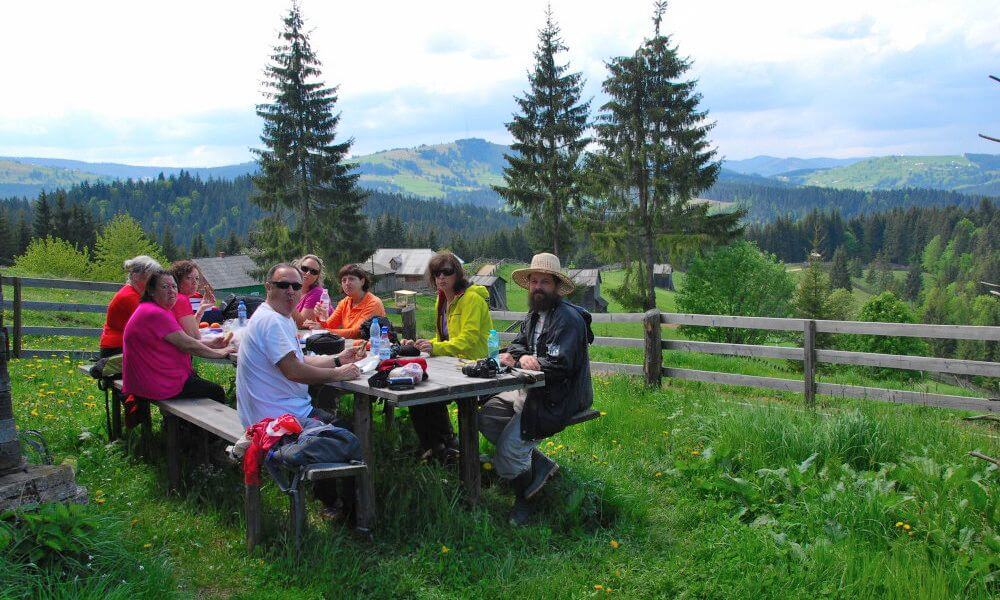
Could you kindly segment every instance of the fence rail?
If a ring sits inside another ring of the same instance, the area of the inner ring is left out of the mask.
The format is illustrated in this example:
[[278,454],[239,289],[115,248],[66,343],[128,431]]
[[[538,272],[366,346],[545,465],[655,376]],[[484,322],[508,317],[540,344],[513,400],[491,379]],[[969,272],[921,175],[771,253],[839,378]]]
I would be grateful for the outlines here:
[[[981,361],[820,349],[816,347],[816,333],[915,337],[988,341],[1000,341],[1000,327],[813,320],[803,319],[667,313],[652,310],[644,314],[624,313],[592,314],[593,321],[600,323],[643,323],[643,338],[596,337],[595,345],[644,348],[644,365],[596,362],[590,363],[595,372],[644,375],[649,384],[658,385],[662,377],[713,383],[763,388],[804,394],[807,404],[812,405],[816,394],[874,399],[893,402],[993,412],[1000,411],[1000,400],[993,398],[982,398],[861,386],[815,382],[817,365],[821,363],[875,367],[1000,378],[1000,363]],[[719,355],[783,359],[803,362],[803,380],[787,379],[669,367],[663,364],[663,350],[695,352]],[[792,347],[681,340],[662,340],[662,325],[737,328],[802,333],[803,347]],[[495,311],[490,313],[497,320],[522,320],[526,314],[512,311]],[[516,333],[501,333],[501,339],[507,341],[515,337]]]

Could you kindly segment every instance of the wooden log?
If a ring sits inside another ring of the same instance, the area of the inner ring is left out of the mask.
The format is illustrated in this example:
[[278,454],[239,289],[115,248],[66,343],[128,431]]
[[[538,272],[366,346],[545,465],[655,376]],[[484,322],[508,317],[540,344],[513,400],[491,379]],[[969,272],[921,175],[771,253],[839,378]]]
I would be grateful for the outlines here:
[[416,306],[408,306],[401,310],[402,322],[402,326],[403,338],[413,340],[417,339],[416,326],[416,318],[415,314],[416,310]]
[[122,283],[82,281],[54,279],[32,278],[22,278],[0,277],[0,280],[8,282],[14,279],[21,279],[24,286],[34,288],[63,289],[89,291],[99,291],[116,292],[122,287]]
[[817,361],[826,363],[869,366],[955,374],[976,375],[991,377],[1000,377],[1000,363],[980,361],[914,356],[842,351],[834,350],[817,350]]
[[643,322],[645,347],[644,352],[644,372],[646,384],[652,387],[660,387],[662,362],[661,315],[659,309],[654,308],[645,313]]
[[1000,341],[1000,327],[988,326],[941,325],[929,324],[893,323],[844,321],[817,321],[816,330],[821,333],[862,334],[890,336],[935,338],[946,339],[961,339],[991,341]]
[[1000,460],[986,455],[981,453],[977,451],[970,451],[968,454],[973,457],[979,458],[986,461],[990,462],[1000,467]]
[[357,477],[356,486],[355,527],[365,533],[371,530],[375,523],[375,498],[373,477],[374,469],[372,442],[372,420],[371,416],[373,397],[360,393],[355,393],[354,412],[354,434],[358,437],[367,469]]
[[[104,313],[108,310],[106,305],[83,304],[34,301],[25,301],[21,303],[24,309],[57,312],[74,312],[97,313]],[[4,301],[3,307],[12,309],[15,304],[11,301]]]
[[984,398],[968,397],[902,390],[896,390],[828,383],[817,383],[817,393],[834,396],[843,396],[892,402],[977,411],[996,412],[1000,411],[1000,402],[992,401]]
[[247,548],[249,552],[252,552],[259,541],[261,536],[261,508],[260,485],[245,484],[245,507],[246,529]]
[[465,490],[467,503],[471,506],[477,505],[480,499],[481,482],[480,477],[479,448],[479,433],[477,419],[477,397],[465,397],[457,400],[458,410],[460,465],[460,478]]
[[13,344],[12,353],[14,358],[21,358],[22,340],[22,316],[21,312],[22,300],[22,282],[21,278],[15,277],[13,280],[13,290],[14,294],[13,299]]
[[816,390],[815,383],[816,357],[816,323],[812,320],[806,320],[804,326],[804,346],[803,350],[804,362],[804,393],[806,406],[811,408],[814,407]]
[[664,367],[663,372],[664,376],[687,380],[721,384],[755,387],[802,393],[805,389],[802,381],[776,378],[706,371]]
[[662,340],[663,349],[681,351],[698,352],[721,355],[773,358],[795,360],[804,360],[804,352],[801,348],[740,344],[679,340]]
[[717,315],[686,314],[674,313],[662,313],[662,320],[664,324],[670,324],[753,329],[788,331],[802,331],[804,324],[803,319]]

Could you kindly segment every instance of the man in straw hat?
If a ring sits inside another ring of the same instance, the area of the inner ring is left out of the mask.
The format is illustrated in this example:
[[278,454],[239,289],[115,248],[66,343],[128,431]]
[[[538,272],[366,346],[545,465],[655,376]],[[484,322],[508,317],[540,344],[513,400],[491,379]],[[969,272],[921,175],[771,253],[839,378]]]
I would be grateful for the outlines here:
[[563,430],[573,415],[591,406],[593,397],[588,346],[595,338],[590,328],[591,314],[564,299],[574,291],[574,283],[562,272],[559,258],[550,253],[534,255],[530,268],[515,270],[511,276],[517,284],[528,290],[530,311],[521,325],[520,332],[499,359],[503,365],[545,372],[545,386],[518,393],[507,393],[495,396],[485,403],[479,413],[480,430],[496,447],[493,463],[499,477],[511,481],[517,496],[510,518],[512,524],[524,525],[533,513],[530,501],[558,469],[558,464],[537,449],[538,442]]

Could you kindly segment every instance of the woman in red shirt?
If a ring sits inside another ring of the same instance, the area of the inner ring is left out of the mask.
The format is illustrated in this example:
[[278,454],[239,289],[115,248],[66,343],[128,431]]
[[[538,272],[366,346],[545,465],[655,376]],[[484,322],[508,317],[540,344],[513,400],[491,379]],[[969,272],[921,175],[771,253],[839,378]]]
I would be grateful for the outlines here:
[[207,289],[205,297],[201,299],[198,311],[194,310],[190,299],[197,291],[201,278],[197,265],[191,259],[172,262],[170,272],[177,284],[178,289],[177,298],[172,310],[179,324],[188,335],[196,339],[201,339],[199,324],[205,311],[210,308],[214,308],[215,298],[211,289]]
[[161,268],[160,264],[154,259],[145,255],[140,255],[124,262],[124,268],[127,273],[127,282],[115,295],[109,304],[105,323],[99,344],[101,357],[108,357],[122,353],[124,327],[138,306],[150,275]]

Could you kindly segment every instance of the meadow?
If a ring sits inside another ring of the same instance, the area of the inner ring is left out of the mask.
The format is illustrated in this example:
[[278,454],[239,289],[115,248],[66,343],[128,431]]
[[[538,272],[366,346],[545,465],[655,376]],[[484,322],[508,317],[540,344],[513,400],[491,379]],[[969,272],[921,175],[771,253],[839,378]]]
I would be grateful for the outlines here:
[[[158,455],[148,463],[126,454],[123,443],[106,443],[102,396],[69,359],[11,361],[15,416],[21,429],[40,429],[57,461],[75,465],[78,481],[89,488],[92,502],[73,518],[90,523],[78,536],[80,553],[56,552],[58,560],[26,562],[0,531],[0,597],[298,597],[457,598],[713,597],[989,598],[1000,592],[1000,497],[997,468],[966,453],[1000,454],[1000,428],[995,424],[964,421],[962,412],[819,396],[816,408],[807,410],[800,395],[666,379],[656,391],[627,376],[595,377],[595,405],[604,415],[545,441],[542,447],[564,467],[539,500],[540,511],[530,526],[514,530],[505,523],[512,493],[485,470],[483,502],[473,509],[463,505],[455,471],[413,459],[416,442],[404,410],[390,431],[375,423],[378,523],[373,543],[354,538],[346,526],[322,522],[312,510],[304,555],[294,561],[284,539],[287,502],[271,485],[265,488],[265,543],[250,555],[245,551],[240,478],[234,468],[221,461],[187,474],[185,489],[176,496],[165,493],[165,463]],[[666,363],[790,378],[802,377],[789,362],[704,356],[666,352]],[[100,326],[101,315],[25,314],[28,324]],[[828,380],[897,387],[907,386],[850,370],[823,374]],[[639,350],[594,347],[593,360],[640,362]],[[29,347],[85,347],[95,342],[86,338],[30,340]],[[433,328],[433,299],[419,298],[418,327],[425,334]],[[222,366],[198,364],[201,374],[229,387],[233,372]],[[954,386],[924,382],[908,386],[957,394],[968,393]],[[100,302],[96,295],[61,292],[63,301]],[[611,329],[597,335],[631,335],[627,325],[600,324]],[[54,290],[25,290],[37,299],[53,299]],[[521,308],[517,287],[511,285],[511,310]],[[663,291],[664,310],[672,296]]]

